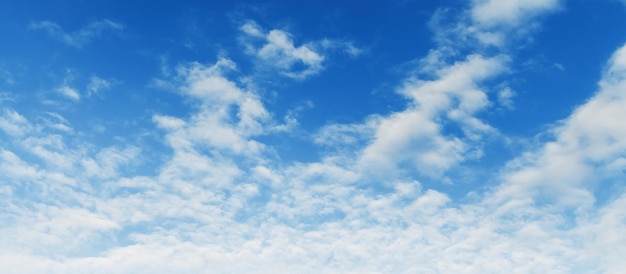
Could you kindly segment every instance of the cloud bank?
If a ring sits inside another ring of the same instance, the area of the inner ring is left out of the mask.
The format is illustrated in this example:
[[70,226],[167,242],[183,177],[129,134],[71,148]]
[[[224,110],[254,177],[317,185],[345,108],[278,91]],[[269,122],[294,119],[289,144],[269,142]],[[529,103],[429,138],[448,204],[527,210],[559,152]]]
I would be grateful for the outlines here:
[[[420,69],[402,80],[395,92],[407,102],[406,108],[387,114],[373,114],[354,124],[330,123],[319,129],[311,142],[329,151],[316,162],[283,162],[273,146],[262,138],[285,133],[260,91],[232,74],[238,67],[234,61],[223,57],[211,64],[193,62],[181,64],[175,74],[163,81],[192,106],[186,115],[156,113],[150,116],[160,141],[169,151],[153,174],[143,174],[132,169],[142,161],[141,145],[95,146],[74,135],[70,121],[57,113],[30,116],[5,107],[0,116],[0,129],[11,143],[0,150],[0,234],[12,236],[0,238],[0,269],[4,273],[200,273],[204,272],[231,273],[565,273],[588,272],[617,273],[625,268],[626,231],[626,189],[620,183],[626,169],[626,127],[620,120],[626,113],[626,44],[610,57],[595,94],[546,132],[549,140],[528,148],[500,168],[495,184],[458,201],[437,186],[457,183],[452,175],[467,161],[481,158],[489,138],[502,138],[500,131],[479,116],[497,103],[511,109],[515,93],[510,88],[489,88],[500,77],[507,74],[515,58],[502,42],[495,50],[479,43],[486,33],[503,38],[561,6],[560,1],[474,1],[446,30],[455,31],[460,24],[476,40],[440,41],[420,62]],[[282,30],[266,31],[250,22],[240,27],[246,51],[260,67],[271,68],[285,77],[300,80],[321,73],[326,58],[316,43],[296,45],[292,35]],[[87,89],[92,96],[109,87],[106,80],[92,76]],[[83,44],[93,36],[79,32],[64,42]],[[602,203],[597,203],[598,190],[607,186],[615,191]],[[57,26],[45,25],[40,27],[66,38]],[[68,90],[57,91],[71,99],[81,99]]]

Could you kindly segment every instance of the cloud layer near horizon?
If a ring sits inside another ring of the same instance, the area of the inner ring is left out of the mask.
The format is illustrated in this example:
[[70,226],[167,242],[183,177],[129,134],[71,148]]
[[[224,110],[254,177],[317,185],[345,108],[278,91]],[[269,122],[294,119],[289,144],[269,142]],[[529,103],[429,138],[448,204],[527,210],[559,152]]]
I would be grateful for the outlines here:
[[[563,3],[553,0],[513,1],[471,1],[470,5],[452,25],[436,25],[442,33],[460,34],[467,39],[453,43],[443,38],[420,62],[420,69],[403,80],[396,92],[407,102],[406,108],[387,114],[371,114],[358,123],[330,123],[318,130],[313,142],[326,152],[318,162],[288,162],[281,159],[276,147],[263,141],[263,137],[283,134],[298,124],[280,120],[252,82],[268,75],[255,73],[247,79],[232,76],[238,64],[225,57],[212,64],[180,63],[175,75],[162,77],[161,86],[169,87],[191,105],[189,113],[178,115],[158,113],[151,116],[154,126],[151,132],[169,149],[154,174],[135,174],[129,170],[145,161],[141,144],[135,143],[99,147],[81,138],[70,122],[56,112],[34,117],[5,107],[0,116],[0,129],[11,144],[0,148],[0,219],[0,238],[0,270],[4,273],[196,273],[209,271],[219,273],[527,273],[618,272],[625,268],[626,240],[626,190],[623,183],[626,166],[626,125],[620,121],[626,114],[626,44],[611,56],[594,95],[547,131],[547,141],[529,147],[500,167],[494,185],[470,192],[461,202],[425,180],[455,185],[453,173],[465,162],[483,157],[490,138],[506,138],[479,114],[498,102],[488,83],[507,73],[514,57],[505,48],[518,38],[523,25],[555,10]],[[278,29],[265,31],[254,23],[242,24],[243,44],[254,63],[272,76],[302,80],[322,72],[326,52],[322,42],[296,45],[290,33]],[[104,25],[90,25],[73,40],[54,23],[36,24],[72,47],[86,44]],[[109,87],[108,81],[93,76],[87,94],[95,94]],[[76,103],[82,98],[78,91],[67,86],[57,91]],[[612,195],[599,204],[596,198],[600,188],[612,188]]]

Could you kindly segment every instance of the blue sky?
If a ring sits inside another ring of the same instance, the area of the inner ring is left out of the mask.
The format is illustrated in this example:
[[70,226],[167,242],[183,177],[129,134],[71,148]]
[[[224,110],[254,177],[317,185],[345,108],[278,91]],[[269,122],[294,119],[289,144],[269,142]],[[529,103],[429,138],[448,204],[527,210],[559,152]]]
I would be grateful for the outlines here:
[[507,0],[375,1],[356,2],[232,1],[211,4],[200,1],[64,1],[0,2],[0,197],[0,273],[615,273],[626,268],[626,122],[626,1]]

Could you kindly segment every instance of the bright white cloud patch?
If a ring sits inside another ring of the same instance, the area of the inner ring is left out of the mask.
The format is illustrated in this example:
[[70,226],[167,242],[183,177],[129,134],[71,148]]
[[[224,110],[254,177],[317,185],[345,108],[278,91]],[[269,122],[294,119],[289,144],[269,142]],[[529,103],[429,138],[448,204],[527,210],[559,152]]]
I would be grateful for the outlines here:
[[472,9],[471,10],[472,19],[480,25],[489,27],[501,25],[507,26],[515,26],[520,24],[538,14],[553,10],[557,8],[559,4],[560,0],[474,0]]
[[225,59],[220,59],[215,65],[209,66],[194,64],[179,69],[183,81],[180,83],[180,92],[185,95],[190,96],[202,102],[201,110],[193,116],[191,120],[186,122],[172,117],[162,116],[155,116],[154,119],[159,127],[172,130],[167,139],[174,148],[188,150],[197,145],[202,145],[211,150],[224,150],[238,154],[256,154],[263,150],[264,145],[250,138],[265,132],[265,125],[270,122],[270,116],[255,92],[242,90],[236,83],[221,75],[225,72],[236,68],[232,61]]
[[290,78],[297,79],[304,79],[319,73],[324,69],[324,62],[327,57],[328,52],[334,50],[340,50],[353,57],[359,56],[363,51],[352,44],[353,43],[325,38],[318,41],[314,41],[300,45],[296,45],[292,34],[283,30],[275,29],[268,31],[263,30],[259,25],[254,22],[249,22],[241,26],[240,30],[243,34],[242,41],[247,53],[255,57],[261,66],[260,69],[265,70],[275,70],[279,73]]
[[586,103],[576,109],[570,117],[563,121],[562,125],[555,128],[555,140],[547,143],[538,151],[521,158],[521,166],[507,176],[506,182],[500,191],[503,195],[527,195],[534,192],[539,196],[545,195],[571,206],[591,206],[595,202],[592,191],[594,187],[602,187],[596,185],[599,176],[604,176],[609,178],[622,175],[626,167],[623,154],[626,149],[626,142],[623,141],[626,136],[626,130],[620,118],[626,115],[626,110],[622,107],[626,102],[626,78],[624,72],[626,68],[625,55],[626,45],[615,52],[609,63],[607,70],[600,84],[600,91]]
[[254,23],[246,23],[241,27],[241,31],[248,37],[254,39],[259,39],[262,41],[259,47],[255,46],[253,41],[245,42],[247,49],[251,54],[259,59],[263,64],[276,69],[282,74],[291,78],[301,79],[319,73],[323,68],[322,63],[325,57],[315,50],[313,44],[306,44],[298,46],[294,45],[292,35],[281,30],[272,30],[266,33],[262,30]]
[[[153,75],[161,72],[157,90],[143,81],[144,93],[129,91],[97,100],[84,99],[118,89],[116,78],[130,86],[134,77],[123,78],[128,69],[107,79],[80,75],[102,75],[109,70],[68,71],[61,86],[56,78],[47,89],[75,103],[20,105],[20,93],[10,93],[12,100],[0,101],[0,235],[11,235],[0,239],[0,273],[336,273],[618,273],[625,268],[626,244],[626,188],[623,183],[626,170],[626,53],[626,44],[612,54],[591,97],[552,125],[543,127],[538,136],[506,136],[508,130],[497,128],[493,117],[526,110],[521,98],[532,91],[517,94],[515,73],[521,57],[503,40],[520,29],[560,6],[559,1],[474,1],[439,28],[460,35],[458,40],[435,39],[435,47],[417,62],[417,66],[388,89],[401,103],[378,113],[369,111],[360,118],[316,120],[309,117],[337,106],[348,108],[367,103],[346,97],[323,109],[326,97],[311,96],[305,85],[320,93],[314,77],[333,64],[333,50],[359,57],[363,52],[347,40],[308,40],[279,29],[268,30],[253,22],[235,27],[239,40],[218,45],[221,57],[178,62],[175,70],[159,55],[143,59],[154,61]],[[121,29],[121,24],[105,20],[69,34],[53,23],[46,21],[32,24],[71,46],[84,45],[105,31]],[[523,147],[510,150],[512,157],[497,155],[500,144],[516,138]],[[357,80],[375,76],[366,64]],[[281,102],[301,89],[304,96],[288,103]],[[374,67],[382,63],[384,53],[371,58]],[[328,78],[332,88],[345,78]],[[495,164],[481,163],[483,157],[494,157]],[[173,47],[166,38],[157,42]],[[245,53],[234,54],[243,44]]]

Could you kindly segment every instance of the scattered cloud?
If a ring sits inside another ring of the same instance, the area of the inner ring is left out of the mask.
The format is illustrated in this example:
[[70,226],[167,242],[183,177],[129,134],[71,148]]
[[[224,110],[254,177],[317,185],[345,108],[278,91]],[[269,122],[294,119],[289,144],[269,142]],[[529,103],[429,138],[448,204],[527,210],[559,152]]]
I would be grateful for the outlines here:
[[249,54],[254,56],[265,65],[277,69],[279,73],[291,78],[298,79],[303,79],[320,72],[323,68],[324,56],[316,50],[312,44],[306,44],[298,46],[294,45],[293,39],[291,34],[281,30],[272,30],[266,33],[259,26],[254,23],[246,23],[240,29],[247,38],[255,38],[261,40],[261,46],[255,46],[252,41],[244,41],[245,45]]
[[357,57],[361,55],[365,52],[364,50],[355,46],[352,42],[343,41],[335,40],[325,39],[320,42],[321,47],[325,49],[338,49],[342,51],[348,55],[352,57]]
[[526,195],[533,193],[544,195],[570,206],[592,206],[595,202],[592,188],[599,175],[610,177],[622,174],[626,165],[622,152],[626,150],[626,142],[622,141],[626,135],[626,130],[619,118],[626,114],[622,104],[626,103],[626,95],[622,92],[626,84],[625,72],[626,68],[626,45],[615,52],[608,64],[604,77],[600,82],[600,91],[583,105],[574,110],[571,116],[564,120],[561,125],[553,129],[554,135],[554,140],[547,143],[536,152],[530,153],[513,162],[514,169],[506,175],[505,182],[501,187],[498,194],[503,196],[514,195]]
[[89,83],[88,83],[86,88],[87,92],[87,96],[91,96],[98,95],[103,91],[110,89],[111,87],[117,83],[117,81],[113,80],[108,80],[95,76],[91,76],[89,79]]
[[294,42],[294,38],[292,34],[282,30],[276,29],[266,31],[260,27],[257,23],[251,21],[242,25],[240,29],[243,35],[242,42],[248,54],[256,58],[263,69],[270,68],[287,77],[295,79],[304,79],[319,73],[324,69],[324,64],[328,57],[327,53],[332,50],[340,50],[352,57],[360,56],[363,51],[355,46],[350,42],[329,39],[325,38],[321,40],[307,43],[297,46]]
[[67,45],[79,48],[91,42],[95,39],[100,37],[106,32],[119,32],[124,29],[124,25],[120,24],[120,23],[104,19],[106,20],[95,21],[87,25],[76,31],[69,33],[63,30],[57,23],[50,21],[45,21],[33,22],[30,24],[30,28],[36,30],[45,30],[48,34],[50,36],[66,44]]
[[59,114],[58,113],[50,112],[46,112],[47,116],[47,117],[42,118],[46,126],[53,129],[66,132],[72,132],[73,130],[70,125],[69,121]]
[[513,99],[516,95],[516,93],[509,87],[505,87],[498,92],[497,97],[497,101],[499,105],[506,109],[510,110],[514,109],[514,104]]
[[225,150],[237,154],[248,154],[255,155],[262,151],[265,147],[260,143],[249,138],[266,133],[265,125],[271,122],[271,117],[256,93],[241,88],[234,82],[221,75],[225,72],[236,68],[235,64],[227,59],[220,59],[217,63],[211,66],[206,66],[195,63],[179,68],[179,78],[183,80],[179,84],[179,91],[183,94],[201,101],[202,110],[195,115],[190,121],[184,122],[177,118],[158,115],[154,116],[154,120],[159,127],[169,130],[168,139],[171,145],[178,149],[191,149],[190,145],[201,140],[211,149]]
[[381,121],[379,116],[373,116],[368,119],[366,123],[356,124],[333,124],[327,125],[320,129],[314,138],[314,142],[317,144],[332,147],[341,147],[361,144],[374,134],[375,130],[379,125]]
[[18,137],[22,136],[32,128],[31,124],[29,122],[25,117],[13,110],[8,109],[4,109],[2,115],[0,118],[0,127],[4,132],[10,136]]
[[[527,38],[529,33],[538,27],[536,19],[544,15],[558,11],[561,6],[561,0],[531,0],[527,1],[517,0],[472,0],[469,9],[457,15],[452,10],[440,9],[433,17],[430,24],[435,34],[435,40],[442,45],[455,47],[464,46],[494,47],[504,49],[520,38]],[[452,20],[449,18],[458,18]]]
[[[234,140],[248,140],[257,131],[239,130],[240,119],[220,113],[219,102],[241,107],[253,95],[222,75],[235,66],[225,59],[211,66],[192,64],[181,69],[180,92],[204,103],[191,117],[154,116],[155,123],[166,131],[165,137],[175,151],[154,177],[123,176],[117,170],[140,154],[137,148],[108,148],[81,155],[79,151],[66,152],[62,162],[78,163],[64,168],[79,171],[70,178],[62,178],[52,165],[46,169],[31,165],[11,150],[0,151],[0,177],[11,181],[11,191],[27,191],[28,183],[45,187],[50,204],[35,203],[36,208],[19,208],[13,196],[3,210],[15,220],[1,230],[17,237],[3,238],[0,266],[5,269],[21,266],[20,271],[60,271],[71,269],[78,272],[187,271],[194,272],[210,267],[216,271],[253,273],[266,272],[320,271],[331,273],[392,272],[464,272],[477,273],[509,271],[564,273],[581,270],[608,272],[619,271],[623,265],[620,255],[625,237],[611,232],[623,230],[626,222],[620,212],[626,199],[623,194],[597,209],[581,202],[593,196],[583,195],[590,184],[584,182],[590,174],[615,174],[626,167],[619,162],[624,127],[614,121],[622,109],[620,90],[623,86],[621,55],[617,52],[606,71],[601,90],[592,100],[581,106],[556,131],[556,141],[511,163],[503,175],[504,184],[468,203],[457,203],[444,193],[426,187],[414,180],[401,180],[391,175],[384,182],[389,190],[381,192],[358,184],[366,174],[343,156],[330,156],[318,162],[301,163],[280,167],[264,159],[249,157],[244,161],[235,162],[224,154],[238,144],[223,145],[207,135],[227,129],[234,133]],[[376,129],[402,120],[399,116],[422,115],[445,112],[451,104],[441,104],[420,112],[417,104],[404,112],[372,120],[363,125],[328,125],[318,136],[324,145],[359,142],[360,136],[377,135]],[[467,72],[475,60],[470,58],[454,69],[446,68],[442,80],[462,71],[470,83],[489,76],[488,70]],[[584,209],[574,221],[565,218],[561,207],[542,199],[546,194],[558,204]],[[26,131],[27,138],[39,138],[38,144],[73,151],[59,139],[43,139]],[[434,82],[411,85],[406,94],[419,102],[421,93],[412,92]],[[81,176],[105,180],[91,183],[75,191]],[[5,112],[11,121],[29,122],[16,112]],[[580,164],[564,172],[555,162]],[[332,138],[326,131],[340,133],[347,137]],[[398,125],[398,136],[411,136]],[[516,179],[529,174],[528,185]],[[485,106],[470,100],[476,110]],[[193,134],[196,130],[207,132],[200,137]],[[97,245],[93,242],[108,242],[112,244]],[[94,254],[90,256],[75,256],[70,254]]]
[[80,95],[78,91],[78,90],[75,89],[66,85],[64,85],[54,90],[57,92],[57,93],[74,101],[79,101],[80,99]]
[[[503,166],[491,187],[458,200],[428,181],[458,184],[445,176],[468,160],[479,157],[486,138],[500,134],[479,115],[495,103],[511,110],[515,92],[506,86],[490,97],[486,86],[507,72],[514,58],[497,49],[484,53],[482,45],[471,49],[462,39],[455,44],[441,43],[419,62],[421,67],[402,80],[395,91],[406,101],[406,108],[387,114],[372,114],[359,123],[324,125],[311,140],[328,151],[318,159],[305,162],[283,162],[263,136],[284,132],[297,123],[296,109],[279,125],[260,93],[235,74],[238,64],[223,57],[212,64],[184,63],[160,82],[185,98],[191,106],[188,113],[156,113],[151,116],[157,137],[167,148],[160,165],[139,176],[131,168],[145,159],[149,146],[143,143],[99,146],[80,139],[85,133],[72,127],[72,119],[56,112],[21,113],[7,108],[0,113],[0,139],[10,141],[0,151],[0,230],[0,247],[0,269],[4,272],[52,272],[75,273],[200,272],[208,270],[227,273],[363,273],[562,273],[583,272],[618,273],[625,268],[626,243],[626,222],[626,190],[621,182],[626,170],[626,128],[621,120],[626,114],[626,44],[616,51],[606,65],[597,93],[549,130],[550,139],[524,151]],[[302,79],[321,72],[325,61],[324,42],[295,45],[293,35],[280,30],[265,31],[253,22],[240,27],[250,56],[289,78]],[[459,17],[465,27],[483,30],[493,28],[503,37],[541,14],[554,11],[558,1],[475,1]],[[92,76],[86,89],[88,97],[109,89],[113,81]],[[73,100],[80,101],[80,93],[65,82],[56,92]],[[609,199],[599,204],[594,192],[606,186],[616,190]],[[349,44],[329,42],[325,49],[340,48],[350,52]],[[82,45],[97,36],[84,34]],[[64,34],[59,27],[41,27]]]
[[531,0],[527,1],[521,0],[507,0],[503,1],[495,0],[474,0],[471,12],[471,18],[478,26],[488,28],[497,26],[500,27],[515,27],[520,25],[537,15],[556,10],[560,4],[560,0]]

